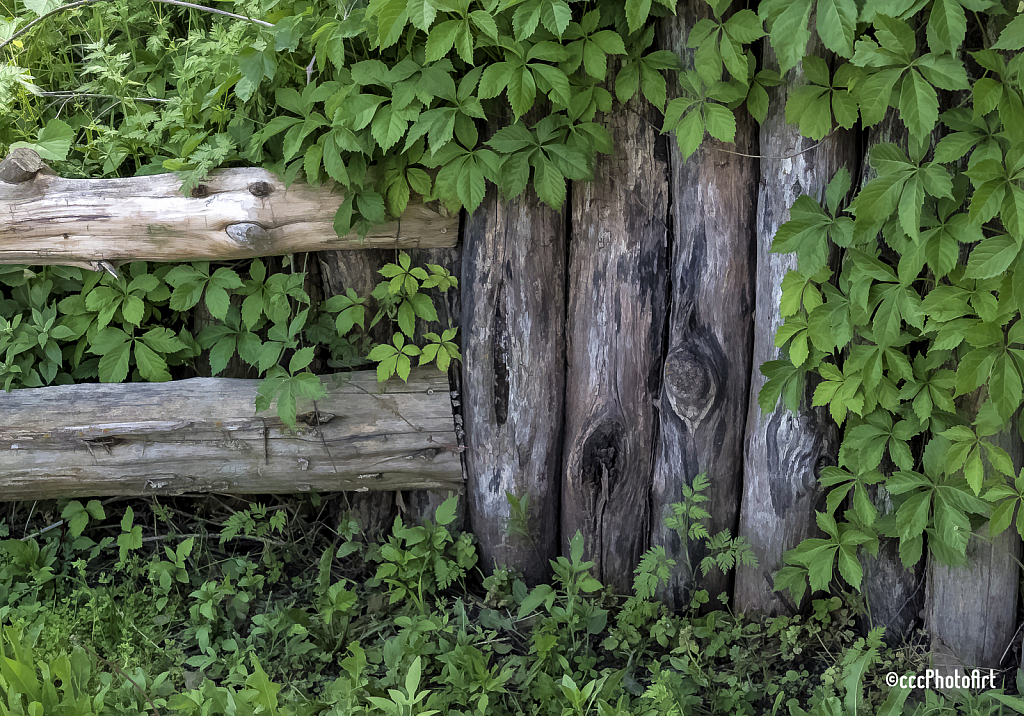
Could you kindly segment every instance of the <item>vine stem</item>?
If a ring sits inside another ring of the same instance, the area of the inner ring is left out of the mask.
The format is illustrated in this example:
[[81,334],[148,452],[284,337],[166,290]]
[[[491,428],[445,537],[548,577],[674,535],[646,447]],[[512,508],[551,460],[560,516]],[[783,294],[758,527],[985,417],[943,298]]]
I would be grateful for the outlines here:
[[[1,50],[25,34],[35,26],[53,16],[72,9],[101,2],[107,2],[111,0],[77,0],[68,4],[60,6],[40,16],[15,33],[8,39],[0,43]],[[269,28],[275,27],[272,23],[210,7],[179,0],[149,0],[154,2],[188,8],[225,16],[235,19],[251,22]]]

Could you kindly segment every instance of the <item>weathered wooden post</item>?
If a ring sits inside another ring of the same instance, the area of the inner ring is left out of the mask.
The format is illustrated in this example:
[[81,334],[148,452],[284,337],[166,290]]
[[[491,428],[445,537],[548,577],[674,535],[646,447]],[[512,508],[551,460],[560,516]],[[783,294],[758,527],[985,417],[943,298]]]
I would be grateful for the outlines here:
[[[726,528],[736,535],[742,490],[744,422],[747,413],[753,333],[757,159],[736,154],[758,154],[756,124],[745,112],[738,123],[735,145],[730,147],[708,137],[694,155],[685,162],[675,141],[669,141],[671,187],[670,286],[666,357],[658,402],[660,419],[652,498],[652,544],[665,546],[667,554],[680,564],[661,597],[674,607],[682,607],[692,586],[690,576],[704,555],[698,544],[684,552],[675,533],[662,524],[671,504],[682,499],[681,484],[692,484],[695,475],[706,471],[711,485],[707,508],[711,515],[709,530],[713,535]],[[693,50],[684,46],[692,26],[710,14],[705,2],[681,3],[676,16],[663,19],[661,25],[662,46],[679,53],[688,69],[693,67]],[[698,581],[712,596],[731,590],[731,581],[717,571]]]
[[[856,170],[855,145],[848,132],[836,131],[812,148],[814,142],[801,136],[798,127],[785,122],[785,102],[791,92],[806,81],[800,65],[786,73],[784,85],[768,88],[770,101],[768,114],[760,132],[760,184],[757,213],[757,260],[755,336],[746,441],[740,534],[751,540],[759,567],[739,567],[736,578],[736,604],[740,610],[772,614],[788,611],[774,590],[771,575],[782,566],[782,554],[817,531],[814,514],[821,495],[816,481],[822,467],[835,463],[839,440],[826,410],[810,407],[813,386],[808,386],[799,413],[793,414],[780,402],[770,414],[762,414],[756,397],[766,380],[759,370],[762,363],[780,356],[773,339],[782,321],[780,310],[782,280],[789,270],[798,268],[795,255],[770,253],[772,239],[779,226],[789,218],[789,208],[802,193],[820,199],[829,180],[840,167]],[[766,37],[763,45],[766,66],[778,69],[780,65]],[[813,34],[806,54],[822,55],[820,41]]]
[[650,499],[657,432],[656,404],[661,394],[662,357],[665,325],[668,193],[668,161],[666,139],[658,134],[654,111],[638,97],[604,117],[616,147],[612,156],[600,155],[596,163],[594,183],[573,184],[569,277],[568,366],[562,519],[562,549],[578,530],[585,538],[588,559],[595,560],[597,578],[624,593],[632,586],[632,571],[650,542],[651,517]]
[[[470,527],[479,540],[482,566],[486,571],[501,563],[520,570],[532,584],[549,574],[549,561],[559,553],[558,520],[565,376],[565,223],[562,216],[539,202],[532,190],[508,202],[491,185],[481,205],[467,220],[463,242],[461,290],[462,310],[462,399]],[[506,494],[529,495],[531,538],[511,537],[505,533],[510,509]]]

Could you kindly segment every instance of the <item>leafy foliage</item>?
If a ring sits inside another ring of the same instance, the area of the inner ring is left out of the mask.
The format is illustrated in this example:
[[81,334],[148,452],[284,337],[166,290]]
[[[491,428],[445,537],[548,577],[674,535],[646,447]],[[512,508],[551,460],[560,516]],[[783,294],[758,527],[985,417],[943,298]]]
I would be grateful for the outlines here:
[[[287,271],[269,273],[263,259],[249,261],[247,273],[228,266],[213,268],[206,262],[156,267],[140,261],[129,265],[117,277],[72,267],[43,267],[36,269],[15,265],[0,269],[0,334],[0,374],[6,390],[99,379],[102,383],[127,380],[163,381],[189,374],[202,351],[207,351],[213,375],[221,374],[235,355],[264,376],[256,401],[257,412],[276,406],[277,414],[288,426],[294,426],[297,399],[318,399],[326,393],[320,378],[311,371],[316,359],[342,367],[377,359],[381,381],[397,373],[407,379],[412,363],[391,360],[382,347],[368,347],[366,309],[373,301],[380,307],[370,326],[385,318],[394,323],[404,356],[419,356],[418,365],[435,364],[443,371],[462,356],[455,342],[457,328],[449,326],[438,333],[421,329],[440,324],[430,293],[447,291],[459,284],[441,265],[413,266],[406,252],[400,252],[397,264],[386,264],[381,271],[385,278],[371,296],[359,297],[353,292],[331,298],[314,310],[304,288],[305,274]],[[202,301],[215,320],[193,337],[189,311]],[[411,340],[424,340],[423,352]]]
[[[807,618],[740,619],[723,610],[700,610],[708,595],[696,592],[691,611],[671,614],[661,603],[635,597],[622,603],[589,574],[582,537],[572,538],[568,555],[552,563],[554,581],[529,589],[512,571],[499,568],[477,589],[474,538],[450,530],[458,509],[453,496],[421,524],[397,522],[383,544],[366,539],[338,495],[311,495],[263,502],[217,498],[107,501],[105,505],[45,502],[6,509],[0,530],[31,528],[35,534],[0,542],[0,707],[12,713],[100,714],[356,714],[575,714],[760,713],[784,703],[792,713],[926,713],[955,708],[952,698],[902,709],[907,692],[881,685],[885,671],[912,672],[924,669],[924,655],[885,649],[879,629],[860,639],[852,628],[855,609],[841,598],[815,600]],[[42,526],[58,515],[73,519],[84,510],[91,517],[75,537]],[[1019,711],[1020,700],[996,690],[979,697],[979,705],[1000,703]],[[107,534],[111,527],[138,544],[123,552]],[[374,574],[389,564],[396,568],[380,579]]]
[[[856,190],[846,167],[839,170],[821,197],[799,196],[775,237],[772,251],[797,254],[798,268],[783,280],[781,310],[784,321],[774,340],[783,355],[761,367],[768,380],[758,397],[763,411],[772,412],[781,397],[792,411],[810,394],[813,406],[826,406],[843,433],[838,466],[824,469],[819,482],[828,490],[827,509],[816,516],[824,537],[807,540],[786,555],[786,565],[776,578],[776,589],[788,588],[795,597],[843,584],[859,588],[862,579],[861,548],[875,555],[881,538],[898,539],[900,557],[908,568],[920,560],[926,543],[932,557],[946,564],[963,564],[971,531],[989,519],[994,531],[1007,528],[1018,500],[1017,469],[998,439],[1010,429],[1024,397],[1024,330],[1020,312],[1024,145],[1010,129],[1022,118],[1020,18],[1000,16],[999,4],[946,2],[904,8],[826,1],[816,3],[816,28],[809,27],[810,3],[762,3],[759,10],[783,71],[800,63],[806,82],[789,95],[785,115],[806,136],[819,140],[836,128],[899,120],[910,133],[905,145],[881,141],[871,147],[865,181]],[[822,59],[801,54],[812,31],[839,58],[833,72]],[[893,513],[880,515],[870,494],[876,490],[892,497]],[[941,93],[955,93],[951,108],[941,112]],[[993,49],[980,37],[999,37]],[[803,387],[813,377],[813,395]]]

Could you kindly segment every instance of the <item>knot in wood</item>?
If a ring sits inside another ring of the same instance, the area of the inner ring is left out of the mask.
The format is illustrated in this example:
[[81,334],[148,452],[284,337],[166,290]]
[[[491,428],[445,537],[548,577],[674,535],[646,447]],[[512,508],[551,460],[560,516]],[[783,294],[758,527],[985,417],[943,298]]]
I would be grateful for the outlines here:
[[245,245],[246,247],[258,249],[267,245],[270,241],[270,237],[267,231],[263,227],[256,223],[250,222],[243,222],[232,224],[226,227],[226,232],[231,239],[236,242]]
[[268,196],[272,193],[273,189],[272,185],[266,182],[260,181],[258,182],[254,182],[248,185],[247,189],[253,196],[262,198]]
[[718,390],[717,382],[711,368],[703,358],[687,347],[681,347],[670,353],[665,362],[664,373],[664,382],[666,391],[672,410],[684,422],[691,433],[709,411],[713,404]]
[[210,191],[208,186],[203,184],[199,184],[191,190],[190,195],[193,198],[203,198],[209,195]]

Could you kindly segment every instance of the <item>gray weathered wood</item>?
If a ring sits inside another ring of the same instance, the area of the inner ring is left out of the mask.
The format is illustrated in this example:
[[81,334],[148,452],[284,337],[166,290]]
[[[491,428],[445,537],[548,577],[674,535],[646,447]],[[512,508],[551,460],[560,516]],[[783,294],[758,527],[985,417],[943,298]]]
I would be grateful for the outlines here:
[[[713,535],[726,528],[736,535],[742,489],[743,426],[747,411],[752,352],[757,184],[757,160],[730,154],[728,150],[757,155],[757,127],[747,113],[742,113],[734,146],[707,137],[698,152],[684,162],[676,142],[670,140],[672,237],[670,262],[671,288],[667,340],[668,344],[659,407],[660,420],[652,499],[652,544],[665,546],[667,554],[680,564],[660,596],[677,609],[688,604],[687,592],[696,585],[714,595],[730,590],[732,580],[716,569],[693,585],[690,577],[705,554],[698,544],[683,552],[675,533],[663,525],[672,503],[682,500],[681,485],[692,483],[695,476],[704,471],[710,480],[706,507],[711,514],[708,526]],[[692,68],[694,50],[684,47],[691,27],[711,13],[706,3],[681,3],[677,16],[665,18],[661,23],[662,46],[672,48]]]
[[653,109],[636,99],[602,118],[613,136],[614,154],[598,156],[593,183],[572,184],[572,230],[570,246],[565,455],[562,494],[562,550],[578,530],[584,535],[587,558],[596,562],[596,577],[623,593],[631,587],[633,570],[649,543],[652,517],[650,504],[657,433],[656,403],[660,397],[667,290],[668,157],[665,137],[659,134]]
[[27,148],[18,148],[11,151],[9,155],[0,162],[0,182],[11,184],[16,184],[32,180],[41,172],[52,175],[55,173],[46,165],[35,151]]
[[378,385],[373,371],[325,377],[329,395],[316,401],[319,425],[311,401],[299,400],[299,430],[290,435],[272,411],[256,416],[253,405],[259,381],[203,378],[155,384],[87,384],[0,392],[0,495],[5,500],[99,495],[132,495],[212,491],[257,493],[425,488],[463,490],[462,472],[455,441],[447,377],[432,368],[415,369],[408,384],[396,379]]
[[317,187],[297,183],[287,187],[270,172],[259,168],[217,170],[187,198],[180,193],[180,180],[173,174],[117,179],[67,179],[40,172],[31,180],[14,184],[0,183],[0,263],[59,264],[89,265],[98,260],[120,262],[134,260],[171,261],[242,258],[307,251],[377,247],[413,248],[454,246],[458,237],[458,217],[446,217],[422,203],[411,203],[401,218],[374,228],[362,243],[355,234],[339,238],[333,227],[334,214],[344,198],[330,183]]
[[[799,127],[785,122],[785,103],[789,93],[805,82],[800,66],[787,73],[784,85],[768,89],[770,102],[768,115],[760,130],[761,171],[757,213],[757,260],[755,336],[746,441],[740,533],[751,541],[759,566],[737,568],[735,602],[739,610],[776,614],[787,610],[782,600],[773,590],[772,574],[782,566],[782,554],[816,532],[814,513],[821,495],[816,479],[822,467],[834,463],[838,447],[837,435],[826,410],[810,408],[813,386],[808,386],[801,409],[794,415],[780,402],[770,414],[762,414],[756,397],[766,381],[759,368],[764,362],[778,358],[781,352],[774,345],[774,336],[782,321],[780,313],[781,285],[786,272],[798,268],[795,254],[770,254],[771,241],[778,227],[789,218],[789,208],[801,193],[821,199],[828,182],[841,165],[856,172],[853,136],[839,130],[808,151],[815,142],[800,136]],[[763,44],[766,67],[778,68],[778,62],[767,40]],[[814,35],[806,54],[823,54]]]
[[[481,565],[486,571],[501,563],[521,571],[531,584],[549,574],[549,560],[558,555],[559,503],[565,375],[565,225],[561,216],[539,202],[531,190],[507,202],[493,187],[489,187],[483,203],[467,220],[463,243],[461,290],[462,312],[462,404],[465,434],[469,522],[480,543]],[[511,511],[505,494],[529,495],[531,539],[506,535],[506,523]]]

